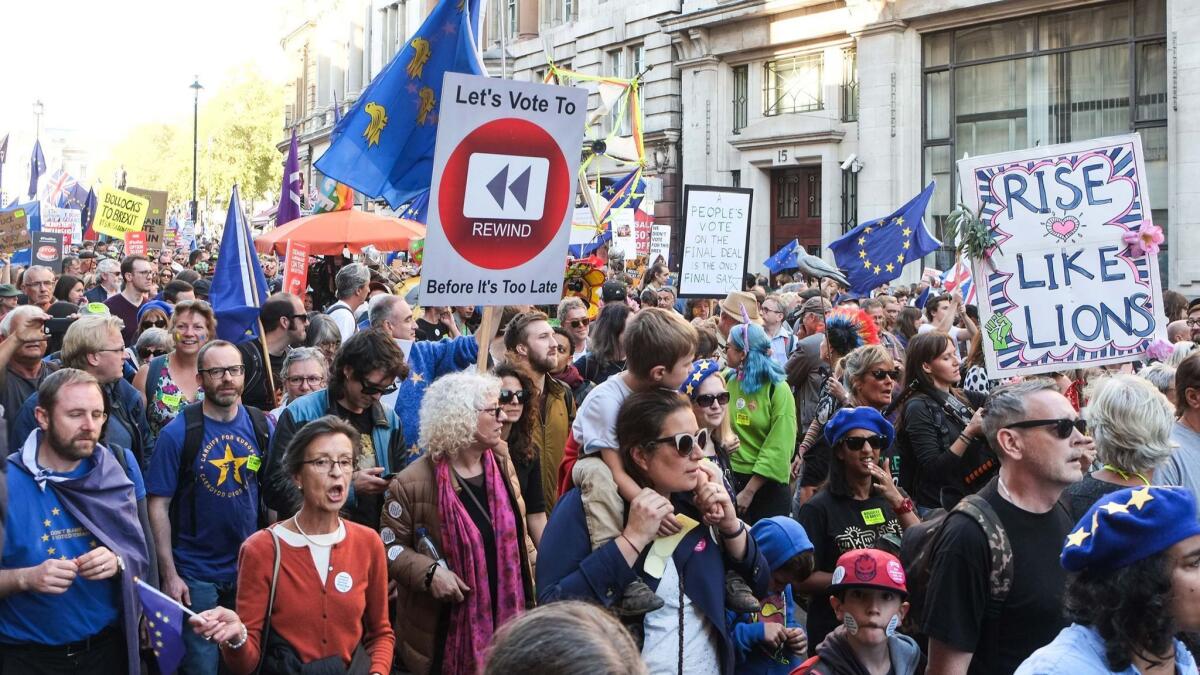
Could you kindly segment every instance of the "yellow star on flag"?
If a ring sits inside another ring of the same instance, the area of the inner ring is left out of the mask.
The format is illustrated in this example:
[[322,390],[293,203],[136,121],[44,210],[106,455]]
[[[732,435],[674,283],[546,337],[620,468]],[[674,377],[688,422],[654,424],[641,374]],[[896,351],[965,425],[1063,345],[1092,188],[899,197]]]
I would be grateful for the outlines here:
[[894,271],[894,267],[892,263],[886,263],[885,268],[889,273]]
[[858,240],[859,245],[861,246],[865,245],[865,237],[860,237]]
[[895,223],[901,225],[905,224],[904,223],[904,219],[901,215],[895,219]]
[[866,252],[864,249],[860,249],[859,256],[861,258],[866,258]]
[[51,521],[47,519],[43,521],[44,526],[48,528],[49,527],[51,526]]
[[694,373],[691,379],[695,382],[699,382],[702,378],[702,374],[698,371],[699,372]]
[[1086,539],[1091,536],[1091,533],[1082,528],[1072,533],[1067,537],[1068,547],[1073,546],[1081,546]]
[[907,236],[911,235],[911,229],[906,227],[902,231],[903,236]]
[[875,265],[873,269],[874,269],[875,274],[879,274],[881,272],[881,268],[879,265]]
[[1146,503],[1154,499],[1153,495],[1151,495],[1149,487],[1143,487],[1143,488],[1133,491],[1127,505],[1134,507],[1140,510],[1144,505]]
[[905,254],[901,253],[897,256],[897,263],[903,263],[904,261],[904,255]]
[[49,535],[42,535],[41,539],[44,543],[45,542],[49,541]]
[[230,445],[226,444],[223,458],[214,460],[209,460],[208,463],[220,469],[220,473],[217,482],[218,487],[227,481],[231,464],[233,469],[233,477],[236,483],[241,484],[242,482],[240,470],[247,461],[249,457],[235,457]]
[[419,383],[423,381],[423,376],[419,373],[413,373],[411,377],[411,381],[415,383]]
[[910,248],[910,242],[905,240],[902,244],[902,248],[906,250]]
[[870,233],[874,230],[873,229],[871,226],[867,226],[864,231],[869,234]]
[[872,265],[869,260],[865,260],[864,263],[864,268],[870,270],[872,266]]
[[47,554],[53,556],[56,552],[56,548],[52,547],[51,547],[47,549]]
[[52,516],[56,516],[60,515],[61,511],[56,507],[51,509],[51,514]]
[[885,220],[883,219],[879,219],[876,224],[879,226],[883,226],[885,224]]
[[1106,503],[1101,507],[1111,514],[1122,513],[1128,513],[1128,504],[1121,504],[1114,502]]

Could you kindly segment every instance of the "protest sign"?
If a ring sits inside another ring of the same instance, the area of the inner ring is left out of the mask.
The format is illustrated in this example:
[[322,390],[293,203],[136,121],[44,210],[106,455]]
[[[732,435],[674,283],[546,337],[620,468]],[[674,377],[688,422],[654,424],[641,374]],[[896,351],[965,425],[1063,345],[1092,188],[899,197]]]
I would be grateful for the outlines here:
[[143,229],[146,233],[147,249],[155,251],[160,250],[163,246],[163,239],[165,232],[169,196],[167,191],[151,190],[131,187],[126,190],[130,193],[146,199],[149,203],[148,210],[144,223]]
[[30,237],[27,220],[27,211],[23,208],[17,208],[13,210],[0,212],[0,252],[11,253],[16,250],[29,247],[30,243]]
[[41,232],[62,232],[65,245],[82,241],[82,212],[78,209],[59,208],[43,205],[42,210]]
[[724,297],[729,291],[740,290],[746,269],[749,243],[752,189],[686,185],[684,197],[685,216],[680,275],[680,297]]
[[62,273],[64,238],[63,233],[41,231],[34,235],[31,247],[31,264],[48,267],[58,274]]
[[173,244],[175,247],[190,248],[195,244],[195,232],[196,234],[195,222],[191,220],[185,220],[179,224]]
[[957,165],[966,205],[975,213],[982,204],[981,219],[992,231],[997,245],[989,258],[974,261],[974,278],[980,289],[979,310],[988,377],[999,378],[1124,362],[1141,358],[1152,341],[1166,336],[1157,251],[1146,252],[1130,240],[1157,229],[1152,222],[1140,136],[1133,134],[963,159]]
[[638,209],[634,209],[635,213],[634,228],[634,235],[635,249],[638,256],[645,257],[649,255],[651,232],[653,226],[654,220],[653,216]]
[[93,228],[96,232],[117,238],[123,238],[125,231],[141,231],[148,211],[149,201],[142,197],[110,187],[101,187],[97,193],[97,210],[93,224]]
[[669,264],[670,258],[670,250],[671,227],[667,225],[652,224],[651,226],[648,259],[651,265],[659,263]]
[[432,306],[468,305],[555,304],[563,297],[564,268],[575,199],[576,179],[587,106],[587,92],[583,89],[482,77],[447,72],[444,79],[432,173],[429,219],[421,284],[421,303]]
[[140,255],[144,256],[147,254],[148,236],[147,232],[143,231],[131,231],[125,233],[125,255]]
[[635,224],[634,209],[630,208],[614,208],[609,213],[609,227],[612,233],[612,241],[609,251],[611,255],[622,257],[627,261],[632,262],[637,253],[634,229]]
[[282,287],[283,292],[303,298],[307,287],[308,263],[308,244],[289,239],[285,253],[285,272]]

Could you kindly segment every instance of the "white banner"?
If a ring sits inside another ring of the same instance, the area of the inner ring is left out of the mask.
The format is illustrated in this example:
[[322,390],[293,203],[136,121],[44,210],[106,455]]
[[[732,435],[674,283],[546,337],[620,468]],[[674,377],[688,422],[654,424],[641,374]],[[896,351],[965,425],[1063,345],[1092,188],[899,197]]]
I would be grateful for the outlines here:
[[680,297],[723,297],[729,292],[741,289],[748,250],[752,195],[752,189],[687,185],[685,189],[684,203],[685,215],[681,264]]

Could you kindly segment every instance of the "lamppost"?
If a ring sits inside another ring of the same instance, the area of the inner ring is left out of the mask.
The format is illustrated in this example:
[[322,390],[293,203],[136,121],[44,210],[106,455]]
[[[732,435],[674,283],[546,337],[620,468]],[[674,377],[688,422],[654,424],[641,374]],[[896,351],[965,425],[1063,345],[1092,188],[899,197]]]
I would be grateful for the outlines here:
[[198,75],[196,75],[193,82],[190,86],[194,92],[194,126],[193,153],[193,190],[192,199],[190,205],[190,218],[194,224],[197,220],[197,211],[198,207],[197,196],[197,169],[198,147],[198,99],[199,91],[203,88],[198,79]]
[[35,116],[36,124],[36,129],[35,140],[40,140],[40,118],[44,111],[44,105],[38,98],[33,105],[33,112]]

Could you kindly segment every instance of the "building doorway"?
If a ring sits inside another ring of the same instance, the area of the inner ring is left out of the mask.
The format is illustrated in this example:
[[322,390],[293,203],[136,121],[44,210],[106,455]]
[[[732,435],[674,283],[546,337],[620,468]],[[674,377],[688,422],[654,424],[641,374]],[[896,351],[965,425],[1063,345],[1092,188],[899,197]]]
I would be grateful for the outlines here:
[[810,253],[818,254],[821,246],[821,171],[819,167],[797,167],[771,170],[771,200],[772,206],[770,224],[771,254],[793,239],[797,239],[802,247]]

